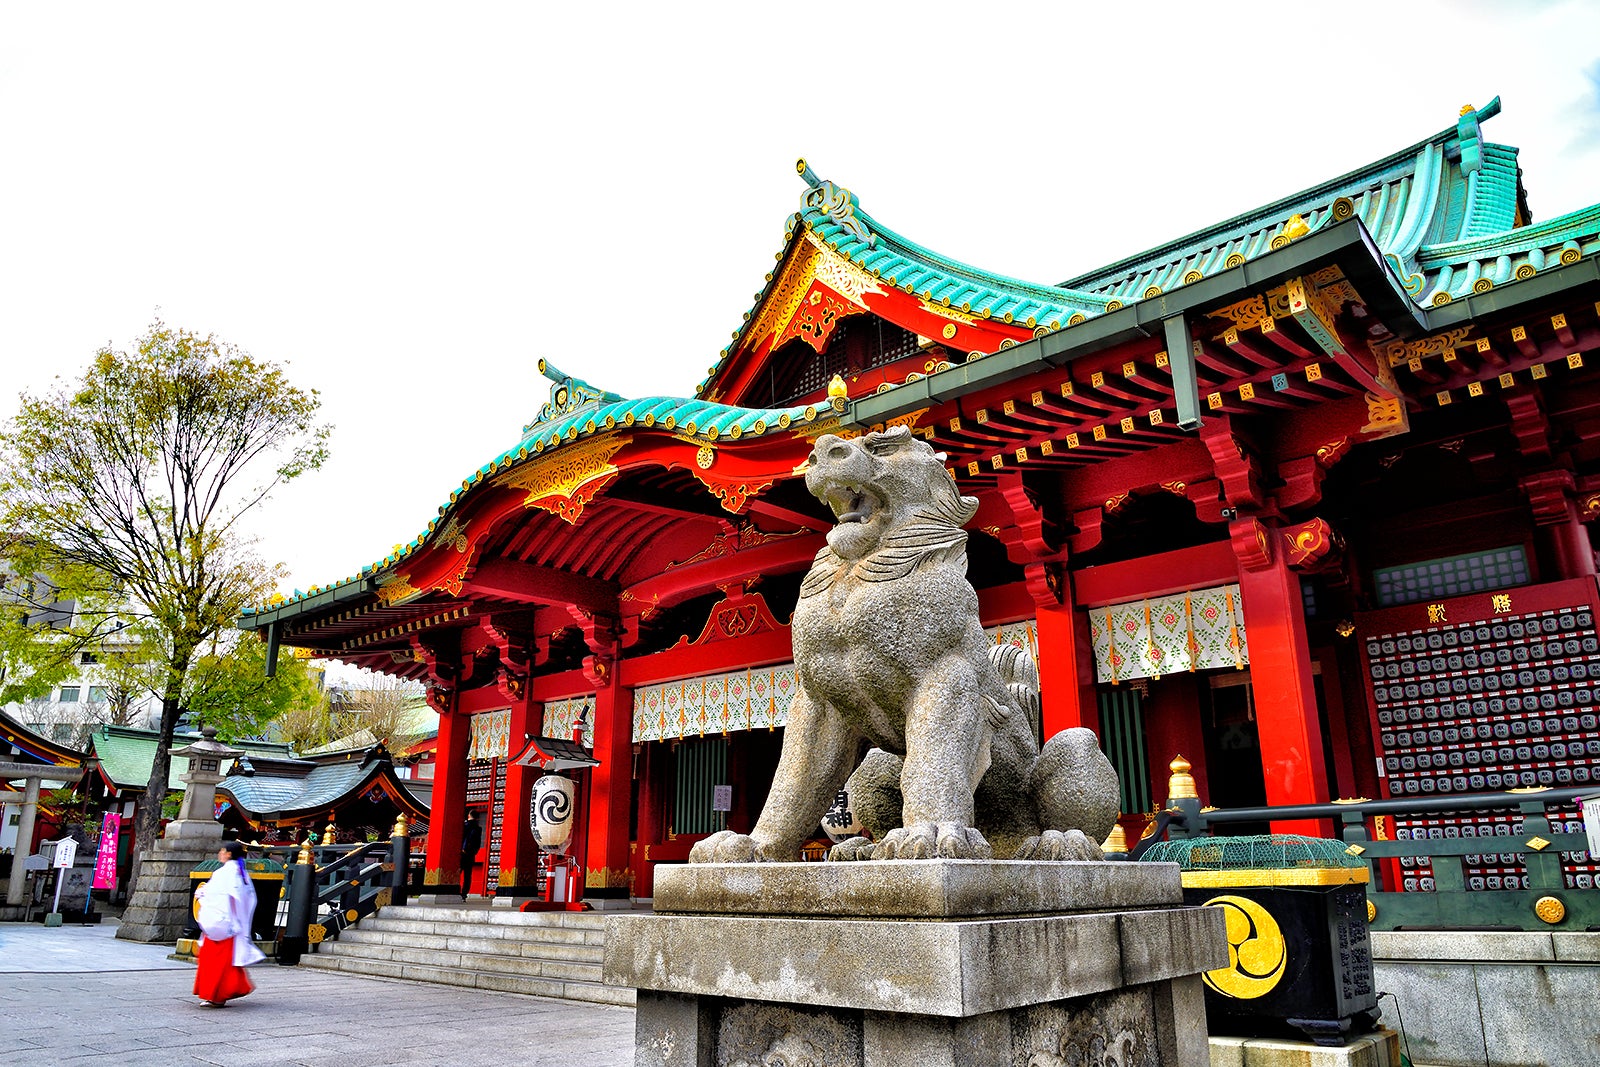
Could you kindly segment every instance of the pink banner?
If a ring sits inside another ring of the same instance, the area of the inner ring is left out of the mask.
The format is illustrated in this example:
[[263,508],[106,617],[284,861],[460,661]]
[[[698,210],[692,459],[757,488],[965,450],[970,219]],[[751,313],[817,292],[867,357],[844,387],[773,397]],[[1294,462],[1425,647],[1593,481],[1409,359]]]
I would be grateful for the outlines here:
[[115,889],[117,884],[117,861],[120,820],[119,816],[111,811],[104,814],[95,864],[92,888]]

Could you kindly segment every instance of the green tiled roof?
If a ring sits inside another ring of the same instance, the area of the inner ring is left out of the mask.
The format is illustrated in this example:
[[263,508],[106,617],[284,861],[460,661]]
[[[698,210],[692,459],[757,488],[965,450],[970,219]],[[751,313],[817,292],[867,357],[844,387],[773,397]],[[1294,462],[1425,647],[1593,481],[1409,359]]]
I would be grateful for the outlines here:
[[[521,440],[478,469],[455,489],[425,530],[387,556],[362,568],[358,574],[304,592],[299,590],[271,608],[306,599],[325,591],[348,585],[402,561],[424,546],[460,497],[492,475],[511,468],[539,454],[590,435],[624,427],[656,428],[666,432],[703,438],[707,443],[786,431],[792,425],[813,421],[831,410],[826,404],[764,409],[746,408],[689,398],[651,397],[629,401],[566,375],[542,358],[537,367],[551,382],[551,397],[531,423],[523,427]],[[246,618],[264,609],[245,609]]]
[[[159,735],[154,731],[106,725],[95,730],[89,740],[89,756],[98,760],[104,777],[119,789],[143,789],[148,785]],[[232,747],[240,749],[250,754],[285,758],[290,756],[289,746],[281,743],[246,741],[232,743]],[[199,733],[180,733],[174,735],[172,749],[203,739]],[[177,776],[184,771],[183,760],[176,760],[169,776],[173,789],[182,789]]]

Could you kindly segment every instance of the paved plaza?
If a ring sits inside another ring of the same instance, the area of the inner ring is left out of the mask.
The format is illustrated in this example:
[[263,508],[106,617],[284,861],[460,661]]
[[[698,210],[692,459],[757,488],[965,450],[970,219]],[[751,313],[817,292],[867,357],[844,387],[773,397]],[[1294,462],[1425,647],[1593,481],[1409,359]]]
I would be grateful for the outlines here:
[[165,958],[171,947],[115,941],[115,925],[51,929],[23,924],[0,924],[0,1063],[37,1067],[110,1061],[129,1067],[210,1064],[238,1067],[261,1065],[366,1065],[442,1063],[458,1067],[507,1063],[601,1067],[633,1064],[633,1009],[353,976],[264,963],[249,969],[257,992],[220,1010],[199,1006],[191,992],[193,966]]

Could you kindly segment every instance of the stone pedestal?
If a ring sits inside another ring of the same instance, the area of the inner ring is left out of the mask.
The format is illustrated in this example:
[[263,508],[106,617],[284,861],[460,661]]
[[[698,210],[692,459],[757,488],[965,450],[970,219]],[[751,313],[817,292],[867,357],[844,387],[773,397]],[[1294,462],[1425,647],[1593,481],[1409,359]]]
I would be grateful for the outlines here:
[[168,824],[164,835],[141,861],[135,889],[123,914],[116,936],[120,939],[149,943],[158,942],[174,943],[192,920],[192,883],[189,874],[198,863],[214,859],[223,839],[222,826],[215,822],[179,822]]
[[654,915],[607,917],[605,982],[637,988],[636,1065],[652,1067],[814,1062],[863,1067],[1120,1062],[1131,1067],[1204,1067],[1209,1061],[1200,972],[1228,964],[1222,917],[1215,909],[1185,908],[1175,864],[942,861],[663,866],[656,871]]
[[198,863],[215,858],[224,834],[214,815],[216,785],[226,776],[226,764],[244,753],[215,740],[215,728],[203,726],[201,740],[171,752],[173,759],[188,758],[187,771],[179,777],[186,785],[178,820],[168,824],[162,836],[140,859],[133,892],[116,935],[119,939],[147,942],[174,942],[193,918],[190,873]]

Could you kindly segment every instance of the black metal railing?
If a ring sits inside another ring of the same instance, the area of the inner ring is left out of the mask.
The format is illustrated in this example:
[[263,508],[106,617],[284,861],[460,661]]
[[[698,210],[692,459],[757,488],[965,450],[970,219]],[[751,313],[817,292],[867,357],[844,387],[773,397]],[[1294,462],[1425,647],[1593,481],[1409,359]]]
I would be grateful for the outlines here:
[[[1563,859],[1588,866],[1600,859],[1589,855],[1586,834],[1552,827],[1549,808],[1572,805],[1596,790],[1539,788],[1394,800],[1353,799],[1324,804],[1224,809],[1203,808],[1183,758],[1174,761],[1166,810],[1158,812],[1152,832],[1127,854],[1135,860],[1156,840],[1226,833],[1235,824],[1326,819],[1346,845],[1346,851],[1366,864],[1370,879],[1367,890],[1369,917],[1373,930],[1422,929],[1581,931],[1600,929],[1600,888],[1582,884],[1563,870]],[[1379,836],[1373,832],[1376,819],[1424,818],[1438,815],[1479,816],[1489,813],[1516,813],[1474,834],[1461,826],[1429,827],[1427,836]],[[1498,888],[1465,868],[1485,866],[1491,857],[1502,867],[1524,871],[1499,878]],[[1425,864],[1432,869],[1428,878],[1412,878],[1415,888],[1403,885],[1408,873]]]
[[296,964],[306,951],[315,951],[324,940],[337,940],[342,932],[379,908],[404,905],[413,887],[413,864],[403,820],[388,841],[344,846],[306,844],[297,848],[285,867],[282,910],[278,930],[277,962],[286,965]]

